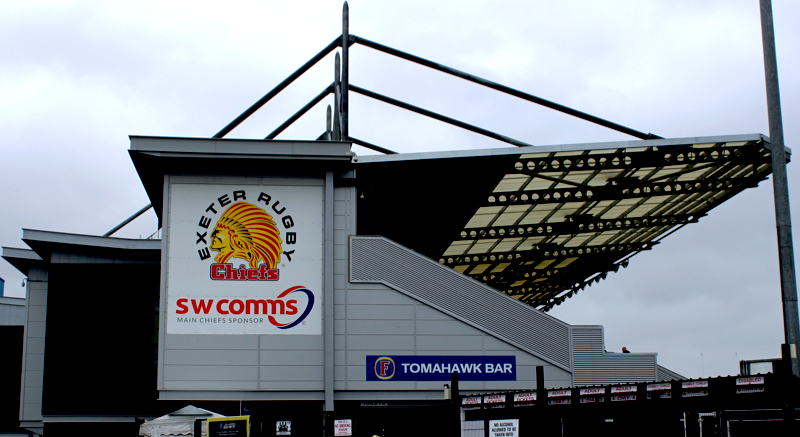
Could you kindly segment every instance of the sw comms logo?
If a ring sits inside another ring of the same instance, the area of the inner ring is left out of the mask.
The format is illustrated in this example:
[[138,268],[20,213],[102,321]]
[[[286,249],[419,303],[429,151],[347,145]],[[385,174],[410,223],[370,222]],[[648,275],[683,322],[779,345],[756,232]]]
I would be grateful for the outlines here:
[[[209,267],[209,278],[214,281],[279,281],[281,257],[285,257],[286,262],[291,262],[295,250],[285,250],[284,246],[292,247],[298,242],[294,219],[280,203],[264,192],[260,192],[255,204],[247,202],[247,191],[237,190],[219,197],[207,207],[199,219],[196,244],[204,246],[197,251],[201,262],[211,257],[211,252],[217,253]],[[304,286],[298,285],[286,289],[273,299],[178,299],[176,314],[208,314],[215,310],[218,315],[266,315],[269,322],[280,329],[289,329],[303,322],[311,312],[315,300],[313,292]],[[303,310],[298,310],[297,293],[304,294],[307,302]],[[259,204],[271,209],[283,227],[285,242],[281,235],[281,231],[273,216]],[[297,318],[290,321],[274,316],[293,316],[299,314]],[[209,229],[215,216],[219,217],[209,235]],[[234,259],[243,261],[237,268],[234,264]]]
[[375,374],[379,379],[383,380],[387,380],[392,379],[395,373],[396,368],[394,360],[392,358],[383,356],[375,360]]

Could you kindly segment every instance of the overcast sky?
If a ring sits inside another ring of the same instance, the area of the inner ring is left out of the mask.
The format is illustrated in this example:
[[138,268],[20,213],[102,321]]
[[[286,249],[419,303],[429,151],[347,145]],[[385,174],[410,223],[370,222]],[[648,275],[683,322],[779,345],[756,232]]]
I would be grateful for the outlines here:
[[[21,228],[100,235],[149,202],[128,156],[129,135],[210,137],[341,33],[340,1],[170,2],[30,1],[0,3],[0,174],[0,246],[23,247]],[[350,1],[352,33],[637,129],[666,137],[759,133],[768,134],[758,0],[680,1],[370,1]],[[689,377],[737,374],[739,359],[772,358],[778,353],[783,333],[771,179],[714,209],[708,217],[677,232],[651,251],[634,256],[629,266],[549,312],[571,324],[604,324],[606,349],[659,353],[659,363]],[[351,49],[351,83],[538,145],[625,140],[633,138],[358,46]],[[351,95],[351,135],[400,152],[437,151],[507,146],[501,143],[358,96]],[[793,148],[800,135],[800,3],[778,0],[773,4],[786,145]],[[332,55],[229,135],[233,138],[263,138],[333,80]],[[277,138],[314,139],[325,130],[324,111],[329,98]],[[117,237],[146,237],[156,230],[156,216],[150,212],[118,233]],[[0,261],[6,296],[23,296],[22,275],[4,261]],[[790,193],[800,193],[800,174],[795,163],[789,165]],[[800,198],[792,197],[794,222],[800,217]],[[358,154],[372,153],[356,146]]]

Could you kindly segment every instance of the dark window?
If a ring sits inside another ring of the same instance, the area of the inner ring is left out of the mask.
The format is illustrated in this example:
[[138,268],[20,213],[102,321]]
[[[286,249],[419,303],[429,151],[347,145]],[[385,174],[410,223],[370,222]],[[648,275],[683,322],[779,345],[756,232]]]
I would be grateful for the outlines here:
[[50,266],[45,351],[44,384],[42,412],[46,415],[144,414],[154,410],[157,397],[156,344],[158,336],[157,305],[160,283],[160,266],[156,264],[63,264]]

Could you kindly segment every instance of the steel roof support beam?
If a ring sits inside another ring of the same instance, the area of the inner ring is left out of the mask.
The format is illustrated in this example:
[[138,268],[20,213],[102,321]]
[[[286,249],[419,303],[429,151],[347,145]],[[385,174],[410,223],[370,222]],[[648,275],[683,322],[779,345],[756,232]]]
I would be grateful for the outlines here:
[[109,237],[123,227],[128,224],[148,210],[152,208],[152,204],[148,204],[148,205],[144,207],[125,220],[103,235],[103,237]]
[[660,182],[650,183],[644,181],[632,186],[600,186],[588,188],[569,188],[501,193],[495,193],[488,196],[486,206],[527,205],[578,202],[630,199],[658,196],[691,194],[715,192],[740,191],[747,188],[756,187],[763,178],[759,177],[755,180],[749,177],[732,179],[674,182]]
[[[626,247],[622,245],[613,251],[597,251],[577,257],[574,261],[563,267],[558,267],[561,261],[571,257],[565,256],[559,256],[547,259],[553,261],[544,268],[536,269],[531,265],[523,266],[521,262],[513,263],[501,272],[492,273],[488,267],[483,273],[467,274],[474,277],[479,276],[486,277],[485,280],[497,283],[506,283],[508,288],[511,283],[521,280],[531,281],[545,276],[549,277],[550,283],[569,283],[565,288],[571,288],[575,284],[585,282],[587,278],[593,275],[615,269],[617,262],[634,254],[648,249],[641,248],[637,244]],[[544,257],[535,261],[545,261]],[[524,277],[524,273],[530,273],[528,277]],[[528,283],[527,287],[532,286]]]
[[654,244],[647,242],[641,243],[572,247],[557,246],[551,250],[528,250],[516,252],[495,252],[484,254],[453,256],[443,258],[443,264],[449,266],[474,266],[483,264],[518,263],[529,261],[541,261],[548,259],[562,260],[567,258],[595,254],[604,255],[646,250],[650,250]]
[[522,99],[608,128],[642,139],[658,139],[662,137],[649,133],[644,133],[574,109],[497,83],[420,57],[380,44],[352,34],[350,40],[359,44],[436,70]]
[[342,38],[338,37],[321,51],[265,95],[221,130],[215,134],[212,138],[222,138],[235,128],[269,101],[299,77],[307,71],[337,47],[341,46]]
[[384,95],[367,90],[352,84],[348,88],[352,91],[383,102],[450,124],[488,137],[520,147],[529,147],[533,145],[472,125],[422,108],[389,97]]
[[[583,233],[598,233],[606,231],[616,231],[678,225],[691,222],[696,222],[705,214],[677,214],[673,215],[610,219],[598,219],[591,222],[563,222],[543,223],[532,225],[500,226],[494,227],[472,228],[463,230],[453,241],[479,241],[487,239],[522,238],[537,236],[554,236],[571,235]],[[583,249],[579,247],[574,250]]]
[[319,94],[299,110],[271,133],[264,138],[266,139],[273,139],[306,113],[312,108],[326,97],[333,92],[333,83],[327,87]]
[[513,172],[534,176],[544,172],[562,173],[567,171],[654,168],[670,166],[710,163],[733,162],[740,164],[770,164],[769,157],[764,155],[762,142],[754,144],[736,147],[693,148],[689,146],[671,146],[654,151],[632,152],[619,152],[610,150],[606,153],[583,155],[551,157],[540,157],[520,159]]
[[371,143],[355,138],[349,135],[347,139],[353,143],[372,150],[386,154],[397,154],[397,152],[393,151]]
[[[565,268],[546,268],[548,269],[535,270],[536,274],[528,277],[524,277],[515,271],[491,273],[492,272],[485,272],[478,274],[467,274],[467,275],[488,285],[503,290],[501,289],[508,288],[502,285],[509,285],[519,280],[527,280],[532,281],[544,277],[551,281],[557,274],[564,279],[569,276]],[[620,258],[632,252],[624,252],[618,253]],[[602,257],[598,256],[592,261],[603,261]],[[593,273],[601,273],[607,270],[596,271]],[[570,282],[573,284],[583,281]],[[564,274],[560,274],[562,271]]]

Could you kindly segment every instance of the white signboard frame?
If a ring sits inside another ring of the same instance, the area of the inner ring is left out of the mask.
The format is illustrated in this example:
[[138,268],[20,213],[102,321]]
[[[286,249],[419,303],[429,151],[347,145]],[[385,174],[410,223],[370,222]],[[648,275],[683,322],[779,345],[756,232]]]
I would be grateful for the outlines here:
[[519,437],[519,419],[508,419],[504,420],[489,420],[489,437]]
[[340,420],[334,420],[334,437],[345,437],[352,436],[352,419],[342,419]]
[[322,335],[323,217],[324,188],[320,186],[205,184],[171,183],[168,202],[166,286],[166,334],[261,334],[284,335],[291,334]]

